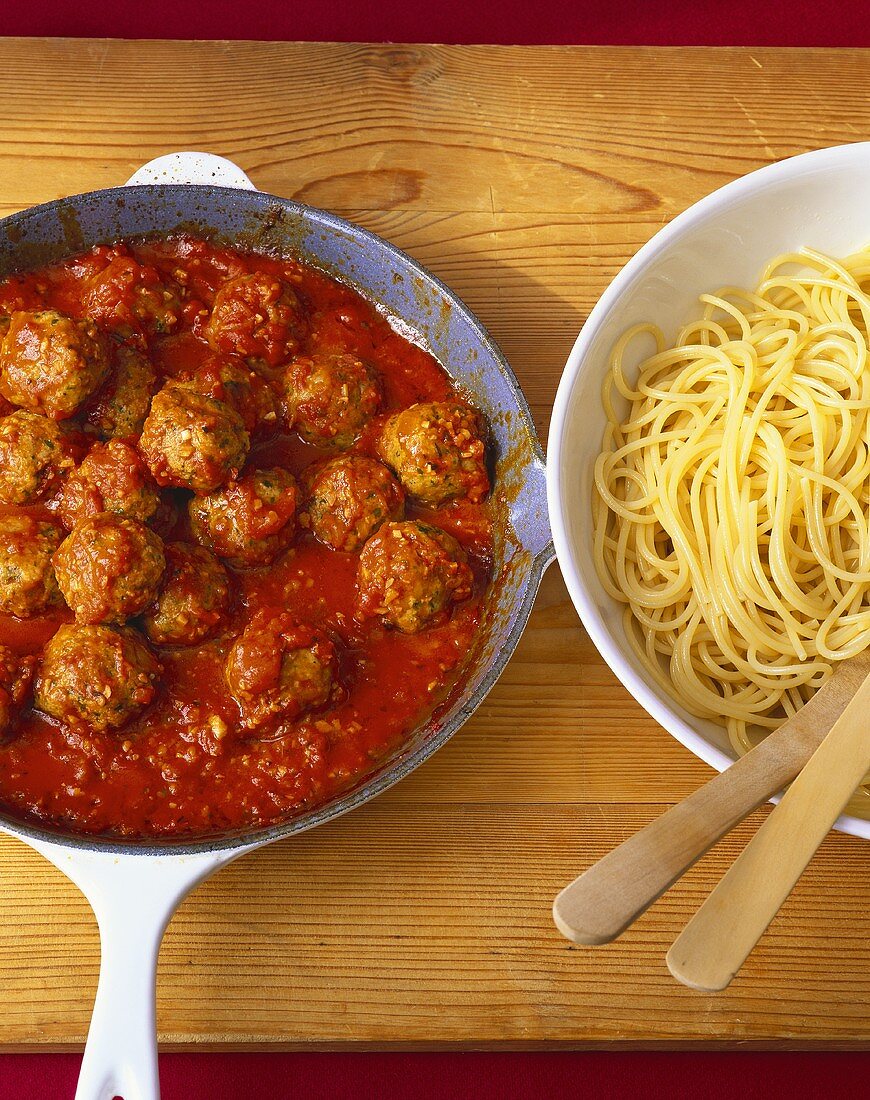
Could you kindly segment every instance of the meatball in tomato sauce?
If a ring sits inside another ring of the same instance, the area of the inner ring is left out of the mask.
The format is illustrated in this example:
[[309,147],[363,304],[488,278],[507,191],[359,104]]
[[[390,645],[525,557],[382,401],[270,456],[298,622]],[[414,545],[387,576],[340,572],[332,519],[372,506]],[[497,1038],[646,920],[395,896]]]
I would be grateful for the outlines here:
[[72,726],[85,726],[100,732],[118,729],[151,703],[156,693],[162,668],[139,635],[131,629],[97,625],[68,624],[61,626],[47,644],[37,671],[34,689],[34,704],[45,713]]
[[260,730],[281,722],[291,722],[310,711],[324,706],[330,700],[337,673],[336,649],[326,634],[311,625],[298,622],[289,612],[265,611],[255,617],[234,643],[228,654],[225,667],[227,685],[240,710],[240,723],[249,730]]
[[75,464],[69,440],[55,422],[38,414],[19,410],[0,419],[0,502],[7,504],[28,505],[44,499],[57,489],[63,477]]
[[413,405],[391,416],[385,424],[377,446],[379,455],[394,471],[408,492],[426,504],[436,505],[457,497],[464,497],[474,504],[483,499],[489,491],[489,480],[486,468],[482,418],[476,410],[461,402],[426,402]]
[[70,418],[94,394],[109,373],[110,365],[108,347],[105,337],[91,319],[77,320],[54,310],[21,311],[11,314],[9,327],[0,346],[0,393],[13,404],[56,420]]
[[28,618],[40,614],[62,602],[52,562],[52,557],[64,538],[63,530],[54,522],[38,519],[26,513],[0,515],[0,611],[22,618]]
[[65,526],[71,530],[77,522],[107,512],[145,523],[153,517],[160,503],[159,495],[138,452],[127,443],[113,440],[95,444],[79,466],[65,481],[58,500],[58,513]]
[[294,535],[298,493],[296,481],[290,473],[280,467],[250,472],[231,482],[220,491],[195,497],[189,502],[189,519],[192,532],[197,541],[234,566],[241,568],[251,568],[268,564],[290,545]]
[[388,624],[407,634],[416,633],[444,619],[451,604],[468,598],[472,590],[473,576],[464,552],[454,538],[439,528],[417,521],[384,524],[363,548],[358,569],[359,609],[363,616],[379,615]]
[[175,383],[168,383],[153,398],[140,441],[140,449],[157,484],[190,489],[197,492],[209,492],[220,487],[240,470],[248,454],[250,439],[240,415],[227,404]]
[[156,533],[135,520],[104,513],[78,523],[53,556],[58,586],[79,623],[123,622],[143,611],[156,597],[165,567],[163,543]]
[[378,528],[384,521],[401,519],[404,513],[404,492],[389,470],[376,460],[356,455],[345,455],[307,470],[305,480],[307,495],[305,518],[309,527],[319,541],[339,551],[352,552],[359,548]]
[[124,336],[165,334],[173,331],[179,322],[181,309],[180,289],[172,285],[152,265],[139,263],[123,246],[107,251],[108,262],[85,282],[82,297],[82,306],[84,314],[101,325]]
[[289,284],[264,272],[252,272],[227,281],[217,291],[205,332],[208,341],[214,350],[260,361],[272,369],[297,352],[307,327],[303,308],[298,296]]
[[305,441],[314,445],[346,449],[353,444],[370,418],[379,411],[382,401],[382,388],[375,370],[361,359],[349,354],[328,354],[311,357],[298,357],[286,368],[282,380],[286,421]]
[[230,580],[225,570],[218,560],[205,548],[187,543],[168,543],[164,546],[166,567],[159,595],[142,617],[142,627],[149,640],[155,645],[172,646],[192,646],[202,642],[217,632],[218,628],[226,621],[230,604]]
[[130,345],[122,344],[113,349],[113,366],[109,378],[95,396],[86,414],[86,421],[90,429],[105,439],[137,440],[141,433],[157,384],[155,369],[145,355]]

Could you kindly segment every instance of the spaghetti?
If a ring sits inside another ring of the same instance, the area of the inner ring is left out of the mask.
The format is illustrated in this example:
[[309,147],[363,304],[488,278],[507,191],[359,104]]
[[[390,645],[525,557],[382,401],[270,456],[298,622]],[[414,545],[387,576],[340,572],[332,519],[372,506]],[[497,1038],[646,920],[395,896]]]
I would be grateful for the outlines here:
[[[802,706],[833,671],[834,664],[870,646],[870,249],[839,262],[805,248],[770,262],[755,292],[731,287],[701,297],[703,316],[684,327],[671,348],[654,325],[635,325],[615,345],[603,395],[608,422],[595,471],[594,515],[596,568],[606,592],[625,604],[625,633],[656,681],[694,715],[725,724],[734,747],[740,754]],[[655,352],[643,361],[633,385],[626,370],[627,349],[643,336],[655,342]],[[856,792],[850,810],[870,815],[870,786]]]

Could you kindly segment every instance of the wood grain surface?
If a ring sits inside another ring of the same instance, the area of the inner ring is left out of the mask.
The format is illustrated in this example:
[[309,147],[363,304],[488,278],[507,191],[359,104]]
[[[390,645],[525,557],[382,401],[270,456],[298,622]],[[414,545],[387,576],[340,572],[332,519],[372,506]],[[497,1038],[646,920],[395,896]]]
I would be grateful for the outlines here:
[[[665,967],[665,950],[757,825],[765,809],[719,845],[617,943],[597,948],[574,947],[557,934],[548,912],[553,895],[592,861],[702,782],[710,772],[649,719],[617,683],[586,637],[555,567],[546,578],[528,629],[506,673],[473,719],[436,757],[379,800],[327,826],[247,856],[193,893],[170,926],[161,956],[157,1012],[165,1047],[403,1047],[668,1046],[859,1047],[870,1041],[870,844],[831,834],[735,983],[722,995],[702,995],[676,984]],[[236,160],[262,189],[333,209],[400,245],[446,280],[474,309],[501,344],[521,381],[543,435],[562,366],[585,316],[612,276],[657,229],[689,204],[727,181],[777,158],[870,135],[870,55],[859,51],[537,48],[0,40],[0,215],[59,196],[122,183],[144,160],[180,148],[208,149]],[[76,1047],[85,1036],[97,976],[99,939],[87,905],[73,886],[25,845],[0,836],[0,1047],[7,1050]]]

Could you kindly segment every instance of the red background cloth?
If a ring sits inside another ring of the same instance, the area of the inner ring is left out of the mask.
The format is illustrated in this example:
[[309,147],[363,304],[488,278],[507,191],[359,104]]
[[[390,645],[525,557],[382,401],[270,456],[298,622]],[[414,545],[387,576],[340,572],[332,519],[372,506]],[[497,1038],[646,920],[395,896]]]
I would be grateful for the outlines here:
[[811,0],[623,0],[375,0],[165,0],[0,0],[0,31],[3,35],[76,36],[143,38],[199,38],[533,44],[567,44],[855,46],[870,46],[870,19],[866,3],[856,0],[823,3]]
[[[763,1100],[828,1100],[860,1094],[862,1079],[866,1088],[867,1055],[858,1053],[536,1053],[438,1053],[165,1054],[160,1059],[163,1100],[397,1100],[546,1100],[566,1096],[584,1100]],[[5,1100],[72,1100],[80,1059],[79,1055],[6,1055],[0,1062],[0,1096]]]
[[[865,3],[826,4],[804,0],[727,0],[580,0],[542,4],[526,0],[427,0],[320,0],[304,5],[295,0],[201,0],[142,0],[93,4],[83,0],[0,0],[0,35],[151,38],[213,38],[528,44],[870,46],[870,20]],[[569,1093],[600,1098],[692,1097],[708,1100],[849,1096],[867,1076],[866,1053],[595,1053],[331,1054],[168,1054],[160,1057],[164,1100],[344,1100],[425,1097],[429,1100],[530,1098],[536,1100]],[[0,1059],[0,1100],[62,1100],[73,1096],[80,1059],[79,1055],[6,1055]]]

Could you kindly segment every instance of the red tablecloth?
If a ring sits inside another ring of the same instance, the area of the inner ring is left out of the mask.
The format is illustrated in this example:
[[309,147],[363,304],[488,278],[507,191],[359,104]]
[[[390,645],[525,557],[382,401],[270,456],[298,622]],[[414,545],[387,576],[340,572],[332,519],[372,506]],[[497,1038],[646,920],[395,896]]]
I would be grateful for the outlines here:
[[197,38],[534,44],[579,44],[847,46],[870,46],[870,20],[863,0],[840,0],[828,4],[803,0],[729,0],[715,4],[710,0],[551,0],[546,5],[524,0],[318,0],[307,3],[291,0],[120,0],[108,4],[85,0],[0,0],[0,35],[153,38]]
[[[0,35],[370,41],[694,45],[870,46],[870,22],[864,2],[822,4],[805,0],[735,0],[715,4],[707,0],[580,0],[542,5],[523,0],[379,0],[318,0],[306,5],[290,0],[203,0],[199,3],[178,0],[116,0],[108,5],[76,0],[0,0]],[[542,1098],[566,1093],[596,1098],[687,1097],[715,1100],[846,1096],[859,1089],[869,1064],[865,1054],[800,1053],[651,1053],[355,1054],[174,1054],[160,1057],[164,1100],[276,1100],[291,1096],[303,1100],[365,1100],[424,1097],[428,1100]],[[73,1095],[80,1059],[78,1055],[8,1055],[0,1058],[0,1100],[62,1100]]]
[[[860,1094],[861,1080],[866,1080],[867,1055],[852,1053],[584,1053],[342,1054],[161,1054],[162,1100],[377,1100],[545,1100],[566,1095],[594,1100],[644,1100],[661,1097],[670,1100],[770,1100],[785,1096],[792,1100],[823,1100]],[[73,1096],[80,1059],[77,1055],[6,1055],[0,1062],[0,1097],[4,1100],[65,1100]]]

